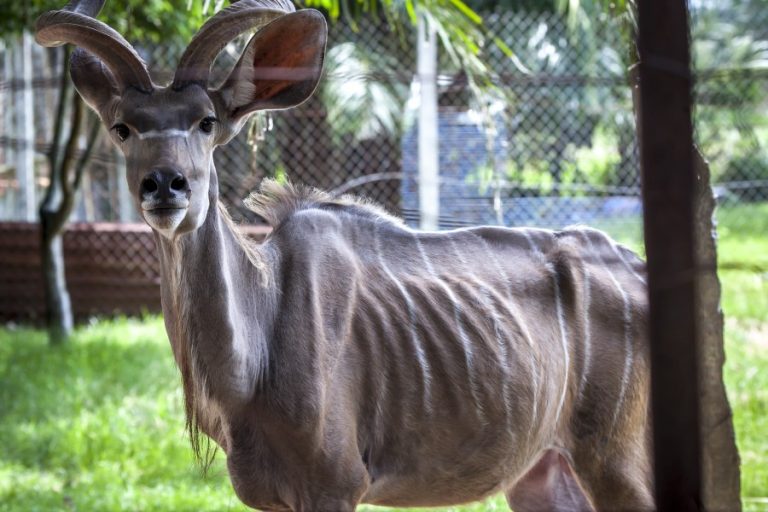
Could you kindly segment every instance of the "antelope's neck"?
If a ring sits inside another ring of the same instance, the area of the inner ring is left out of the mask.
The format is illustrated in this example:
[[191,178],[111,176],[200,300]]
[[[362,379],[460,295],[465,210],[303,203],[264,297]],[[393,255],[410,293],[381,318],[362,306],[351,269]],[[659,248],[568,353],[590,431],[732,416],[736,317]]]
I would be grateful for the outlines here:
[[215,399],[220,403],[230,402],[243,403],[249,400],[263,379],[267,364],[267,334],[271,328],[275,307],[275,292],[268,280],[270,257],[258,247],[247,248],[242,245],[234,227],[219,206],[214,195],[204,224],[196,230],[172,240],[157,236],[160,253],[162,302],[165,322],[175,357],[185,379],[191,379],[197,389],[196,395]]

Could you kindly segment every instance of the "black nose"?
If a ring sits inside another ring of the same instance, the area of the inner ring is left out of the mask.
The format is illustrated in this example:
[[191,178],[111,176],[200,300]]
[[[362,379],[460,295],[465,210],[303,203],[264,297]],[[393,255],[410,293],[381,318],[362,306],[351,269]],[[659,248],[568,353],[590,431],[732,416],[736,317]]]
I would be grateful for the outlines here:
[[152,199],[163,201],[175,199],[188,198],[190,191],[189,183],[182,173],[176,170],[168,169],[155,169],[146,174],[142,180],[140,186],[140,195],[143,200]]

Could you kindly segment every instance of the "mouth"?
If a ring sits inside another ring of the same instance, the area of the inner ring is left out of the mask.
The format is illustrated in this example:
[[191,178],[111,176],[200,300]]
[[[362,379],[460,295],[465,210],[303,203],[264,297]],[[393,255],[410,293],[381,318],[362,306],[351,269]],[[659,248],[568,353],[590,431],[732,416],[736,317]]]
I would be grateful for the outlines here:
[[186,210],[186,207],[174,206],[157,206],[159,207],[146,208],[142,210],[147,213],[158,214],[172,213],[184,210]]
[[145,200],[141,202],[141,208],[145,214],[146,213],[157,215],[170,214],[188,209],[189,203],[187,200],[167,200],[163,201],[153,200]]
[[186,216],[187,206],[171,204],[160,204],[149,207],[143,207],[142,211],[144,219],[151,227],[164,233],[173,231],[180,225]]

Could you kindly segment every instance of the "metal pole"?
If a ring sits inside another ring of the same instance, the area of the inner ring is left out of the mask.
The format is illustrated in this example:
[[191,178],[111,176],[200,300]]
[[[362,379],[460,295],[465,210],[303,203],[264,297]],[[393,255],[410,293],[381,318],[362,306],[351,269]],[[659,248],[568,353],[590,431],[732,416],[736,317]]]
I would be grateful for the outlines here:
[[697,375],[697,333],[695,321],[694,201],[695,181],[691,116],[691,81],[688,22],[685,0],[645,0],[638,3],[639,11],[640,140],[645,230],[650,307],[649,332],[651,349],[653,429],[657,510],[681,512],[702,509],[698,384]]
[[16,60],[15,72],[20,82],[15,94],[15,107],[17,111],[17,132],[18,142],[16,154],[16,171],[21,195],[22,211],[22,218],[27,221],[36,221],[37,215],[34,164],[35,127],[34,122],[34,97],[32,89],[33,70],[31,54],[32,40],[30,33],[24,32],[20,38],[15,54]]
[[417,67],[420,101],[418,123],[418,163],[420,226],[422,230],[434,230],[438,229],[439,209],[439,165],[438,120],[436,76],[437,72],[437,42],[435,29],[426,22],[424,16],[420,16],[418,22]]
[[[1,105],[3,113],[3,122],[0,132],[10,139],[16,138],[15,127],[15,112],[13,107],[14,101],[14,93],[11,87],[13,77],[15,76],[13,67],[14,65],[15,45],[10,39],[5,42],[3,53],[3,71],[6,83],[6,87],[0,92],[2,99]],[[2,214],[4,219],[19,220],[21,217],[21,209],[18,205],[15,187],[9,184],[5,196]],[[15,166],[15,147],[14,143],[9,141],[4,147],[5,162],[8,167]]]

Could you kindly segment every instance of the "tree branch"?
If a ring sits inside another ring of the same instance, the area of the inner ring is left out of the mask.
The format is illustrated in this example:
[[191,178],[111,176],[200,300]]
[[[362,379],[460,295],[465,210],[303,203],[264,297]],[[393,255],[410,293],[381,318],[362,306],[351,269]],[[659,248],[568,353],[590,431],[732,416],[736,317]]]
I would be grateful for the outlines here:
[[71,85],[71,81],[68,75],[68,71],[71,51],[67,45],[63,49],[63,57],[62,72],[59,87],[59,96],[55,119],[54,120],[54,128],[53,137],[48,157],[52,175],[57,168],[58,157],[63,126],[64,116],[68,97]]
[[59,233],[66,222],[73,208],[76,189],[73,187],[75,179],[70,176],[75,163],[78,141],[82,127],[83,115],[83,102],[76,90],[71,96],[72,115],[67,140],[62,157],[58,159],[57,165],[51,169],[51,179],[45,199],[41,207],[41,220],[45,225],[44,236],[54,237]]
[[75,156],[78,148],[78,144],[83,120],[83,102],[79,94],[75,92],[72,97],[72,118],[69,135],[65,149],[65,152],[60,164],[61,172],[60,176],[62,189],[65,201],[69,197],[74,195],[73,184],[73,180],[70,176],[72,170],[75,165]]
[[100,121],[92,119],[91,127],[87,137],[86,147],[83,153],[77,163],[75,170],[72,187],[75,192],[80,188],[84,171],[89,161],[95,147],[100,137],[101,131]]

